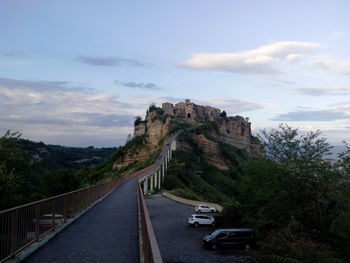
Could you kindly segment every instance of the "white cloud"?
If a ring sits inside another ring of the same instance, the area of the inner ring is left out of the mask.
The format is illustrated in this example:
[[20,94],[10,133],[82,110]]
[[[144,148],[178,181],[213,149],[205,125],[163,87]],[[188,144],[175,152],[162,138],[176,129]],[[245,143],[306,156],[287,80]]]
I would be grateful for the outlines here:
[[339,96],[350,95],[349,90],[347,87],[343,86],[330,87],[312,86],[305,86],[307,87],[303,87],[297,88],[297,92],[302,95],[315,96],[313,97],[326,96]]
[[318,69],[343,75],[350,76],[350,60],[342,60],[342,61],[335,59],[330,56],[318,56],[312,59],[311,66]]
[[[75,86],[68,82],[38,81],[26,81],[0,78],[0,131],[3,135],[7,129],[22,132],[25,138],[48,143],[81,146],[93,145],[98,146],[114,146],[124,143],[128,133],[132,133],[134,117],[138,115],[143,116],[151,103],[155,103],[160,107],[164,101],[175,103],[185,100],[181,98],[162,97],[141,95],[133,95],[123,98],[114,94],[104,93],[98,93],[94,90]],[[216,106],[234,115],[238,112],[259,109],[265,106],[260,104],[244,101],[219,98],[205,101],[200,99],[197,103]]]
[[342,31],[339,31],[331,33],[331,38],[337,39],[346,35],[346,33]]
[[177,63],[178,66],[186,67],[191,69],[198,70],[221,71],[235,73],[260,74],[277,74],[282,72],[278,66],[278,62],[289,61],[294,61],[302,57],[303,55],[322,47],[319,43],[307,42],[287,41],[285,42],[278,42],[251,50],[234,53],[201,53],[193,54],[189,60],[181,63]]

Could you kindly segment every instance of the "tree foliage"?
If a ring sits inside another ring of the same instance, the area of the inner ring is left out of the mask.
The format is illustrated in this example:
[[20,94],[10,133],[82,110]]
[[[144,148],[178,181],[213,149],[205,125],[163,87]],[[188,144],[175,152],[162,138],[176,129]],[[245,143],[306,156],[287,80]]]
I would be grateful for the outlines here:
[[[282,257],[287,255],[296,260],[307,260],[311,255],[316,258],[327,257],[321,253],[331,252],[331,246],[337,247],[341,250],[344,257],[348,259],[349,255],[344,247],[349,245],[350,236],[349,229],[350,201],[349,196],[350,190],[349,175],[344,167],[343,173],[322,159],[329,152],[330,147],[319,131],[299,135],[298,130],[286,125],[280,125],[278,129],[263,132],[261,138],[264,142],[267,159],[256,160],[246,165],[239,184],[239,194],[237,198],[240,203],[239,210],[242,222],[256,229],[261,236],[264,253],[273,254]],[[293,253],[290,242],[295,242],[294,249],[298,248],[300,253]],[[287,229],[290,224],[295,224],[299,227],[292,231]],[[346,168],[347,161],[345,153],[342,164]],[[308,249],[304,249],[305,244],[314,244]],[[273,240],[280,240],[277,247]],[[295,241],[290,240],[295,237]]]

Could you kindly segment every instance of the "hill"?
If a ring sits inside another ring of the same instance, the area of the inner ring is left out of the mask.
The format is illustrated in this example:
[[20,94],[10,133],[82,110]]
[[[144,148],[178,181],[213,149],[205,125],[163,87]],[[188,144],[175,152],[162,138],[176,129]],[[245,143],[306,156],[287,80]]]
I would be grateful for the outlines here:
[[114,147],[104,148],[96,148],[92,146],[86,147],[72,147],[46,144],[42,142],[35,142],[25,139],[19,139],[18,143],[20,144],[21,148],[25,150],[30,156],[31,160],[35,165],[34,169],[41,173],[45,171],[53,171],[59,169],[68,169],[74,171],[76,171],[84,167],[94,165],[101,163],[110,157],[111,154],[115,152],[118,148]]

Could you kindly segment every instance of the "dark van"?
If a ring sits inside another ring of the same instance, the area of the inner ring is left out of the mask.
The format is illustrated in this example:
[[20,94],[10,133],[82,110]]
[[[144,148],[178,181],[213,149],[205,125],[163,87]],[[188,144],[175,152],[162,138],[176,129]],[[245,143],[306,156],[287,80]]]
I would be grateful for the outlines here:
[[231,229],[219,229],[210,234],[206,235],[203,240],[203,247],[215,250],[219,248],[230,247],[243,247],[247,249],[255,246],[255,235],[253,230],[248,228],[235,228]]

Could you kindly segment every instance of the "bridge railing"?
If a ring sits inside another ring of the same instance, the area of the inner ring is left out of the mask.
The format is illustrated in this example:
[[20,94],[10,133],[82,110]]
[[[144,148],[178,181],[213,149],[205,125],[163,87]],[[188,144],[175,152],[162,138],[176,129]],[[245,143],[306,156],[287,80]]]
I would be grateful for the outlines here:
[[150,166],[148,170],[138,176],[137,193],[138,191],[139,217],[139,233],[141,238],[140,247],[141,248],[140,255],[140,262],[143,263],[163,263],[163,262],[153,228],[146,203],[144,199],[144,194],[141,188],[141,183],[142,179],[148,176],[158,170],[166,160],[165,156],[168,151],[171,151],[171,144],[177,137],[179,133],[173,135],[166,141],[161,153],[158,159],[154,165]]
[[139,182],[137,185],[138,196],[139,212],[139,229],[141,237],[140,248],[141,246],[140,256],[140,263],[163,263],[158,245],[156,239],[150,218],[146,203],[145,202],[143,194]]
[[136,175],[132,174],[126,177],[120,178],[104,183],[88,187],[35,202],[5,210],[0,211],[0,263],[15,255],[26,247],[39,240],[45,235],[79,213],[86,209],[95,202],[106,195],[131,177]]

